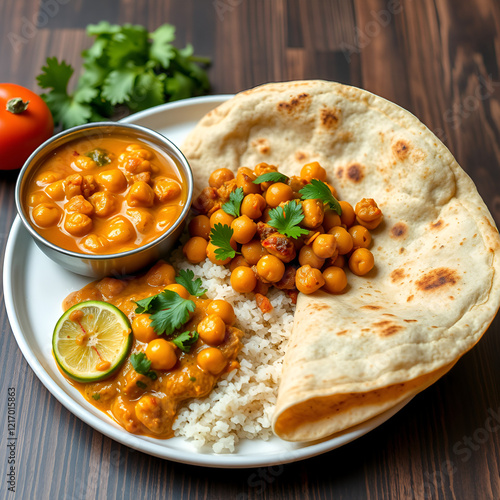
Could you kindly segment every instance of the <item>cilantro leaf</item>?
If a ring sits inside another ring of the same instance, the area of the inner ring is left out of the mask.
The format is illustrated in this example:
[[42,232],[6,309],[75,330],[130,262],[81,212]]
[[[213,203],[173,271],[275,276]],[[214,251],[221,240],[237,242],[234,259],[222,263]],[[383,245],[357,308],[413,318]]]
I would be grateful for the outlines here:
[[170,290],[165,290],[162,292],[152,297],[135,302],[138,306],[135,311],[138,314],[148,312],[152,320],[151,325],[158,335],[166,334],[170,335],[178,328],[188,321],[189,313],[195,311],[195,304],[192,300],[185,299],[176,293]]
[[216,259],[219,260],[224,260],[228,258],[234,258],[237,252],[231,247],[230,241],[233,235],[233,230],[227,225],[223,225],[217,222],[210,232],[210,242],[216,247],[215,251]]
[[171,43],[175,38],[175,27],[169,24],[164,24],[150,34],[152,41],[149,52],[150,59],[154,60],[160,63],[163,68],[169,68],[170,62],[176,55]]
[[97,401],[100,399],[100,393],[94,393],[93,395],[92,393],[92,398]]
[[123,103],[131,98],[132,93],[135,83],[137,77],[141,71],[140,68],[134,67],[136,68],[124,68],[112,71],[106,77],[103,85],[101,94],[103,98],[109,100],[112,105]]
[[138,353],[133,353],[130,357],[130,361],[135,371],[140,374],[147,376],[153,380],[157,380],[157,375],[155,371],[150,370],[151,362],[143,351]]
[[88,152],[83,155],[90,158],[99,166],[103,166],[108,164],[111,162],[111,158],[109,157],[109,153],[105,150],[99,148],[95,148],[95,149]]
[[180,349],[187,354],[189,352],[192,345],[198,340],[199,336],[196,331],[185,331],[176,337],[172,339],[172,342]]
[[253,182],[255,184],[260,184],[264,182],[274,182],[272,183],[279,182],[285,183],[287,182],[289,178],[285,175],[281,173],[277,172],[267,172],[257,177]]
[[270,220],[267,223],[278,230],[282,234],[288,237],[297,238],[304,234],[308,234],[308,231],[298,226],[298,225],[304,218],[302,207],[299,203],[293,201],[287,203],[282,207],[277,207],[269,211]]
[[223,204],[222,208],[226,213],[235,217],[240,217],[240,207],[245,195],[243,189],[244,188],[239,187],[234,191],[230,193],[229,197],[229,201]]
[[331,209],[339,215],[343,213],[340,205],[331,192],[328,186],[322,181],[318,179],[311,179],[310,183],[303,187],[299,192],[302,196],[302,199],[318,199],[329,205]]
[[176,279],[177,283],[185,287],[190,294],[198,297],[206,293],[207,289],[203,289],[202,286],[203,285],[202,281],[199,277],[194,281],[194,272],[191,270],[180,270],[179,275]]
[[151,69],[138,76],[135,86],[133,90],[132,97],[127,103],[127,104],[134,112],[142,110],[161,104],[165,102],[164,93],[164,83],[165,75],[156,75]]
[[38,85],[42,88],[51,88],[54,93],[67,94],[67,87],[70,79],[74,72],[74,70],[71,65],[67,64],[64,60],[59,62],[56,57],[48,58],[46,61],[46,66],[42,66],[42,72],[37,78]]

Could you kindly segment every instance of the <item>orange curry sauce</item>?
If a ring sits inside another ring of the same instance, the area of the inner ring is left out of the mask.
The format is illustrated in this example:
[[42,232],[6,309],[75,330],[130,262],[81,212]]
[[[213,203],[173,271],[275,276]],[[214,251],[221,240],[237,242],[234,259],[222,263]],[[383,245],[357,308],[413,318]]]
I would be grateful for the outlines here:
[[[173,369],[166,371],[155,370],[157,377],[156,381],[137,373],[128,359],[117,372],[104,381],[92,383],[80,383],[67,379],[71,384],[78,389],[88,402],[111,417],[129,432],[159,438],[169,438],[173,436],[172,425],[180,405],[187,399],[208,396],[222,374],[236,368],[238,364],[235,360],[242,346],[240,341],[243,332],[227,324],[224,341],[216,347],[221,351],[227,361],[226,368],[217,376],[205,371],[198,366],[196,359],[198,353],[209,346],[199,339],[192,346],[189,353],[178,352],[178,360]],[[166,286],[174,283],[174,268],[161,260],[145,275],[131,279],[121,280],[107,278],[91,283],[80,290],[69,295],[62,304],[65,311],[75,304],[87,300],[103,300],[113,304],[123,311],[132,322],[137,301],[162,292]],[[181,331],[195,330],[200,321],[207,316],[206,309],[212,301],[191,296],[190,300],[195,302],[196,308]],[[134,338],[131,353],[144,352],[147,345]]]
[[172,157],[157,150],[154,146],[127,136],[109,134],[97,139],[78,139],[56,149],[34,173],[28,184],[27,194],[23,202],[32,225],[39,234],[52,243],[71,251],[92,254],[113,254],[136,248],[154,240],[175,223],[184,208],[187,198],[187,188],[178,165]]

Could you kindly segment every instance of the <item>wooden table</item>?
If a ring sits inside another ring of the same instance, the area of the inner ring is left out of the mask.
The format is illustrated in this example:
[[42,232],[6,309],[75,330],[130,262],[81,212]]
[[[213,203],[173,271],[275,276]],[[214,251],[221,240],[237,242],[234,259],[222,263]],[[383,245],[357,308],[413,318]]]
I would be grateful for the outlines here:
[[[86,24],[104,19],[116,23],[141,23],[152,30],[165,21],[176,25],[178,47],[191,41],[197,52],[213,59],[210,75],[214,93],[232,93],[267,81],[320,78],[356,85],[383,96],[410,110],[440,136],[475,182],[495,218],[500,223],[500,73],[500,4],[495,0],[404,0],[400,5],[397,1],[361,0],[123,0],[114,2],[97,0],[1,0],[0,5],[0,81],[18,83],[39,92],[34,80],[47,56],[57,56],[79,68],[81,51],[90,44],[84,31]],[[490,417],[500,420],[500,318],[494,321],[476,348],[466,355],[449,374],[419,396],[385,424],[351,444],[321,456],[285,466],[247,470],[221,470],[182,465],[148,456],[116,443],[80,421],[56,401],[34,375],[16,345],[3,305],[0,310],[1,340],[0,361],[1,397],[0,498],[32,499],[187,498],[220,499],[363,499],[400,498],[481,499],[500,498],[500,427]],[[15,214],[14,193],[16,173],[0,173],[0,247],[3,253]],[[7,491],[7,418],[8,390],[14,386],[16,396],[16,494]],[[23,40],[12,44],[12,33]]]

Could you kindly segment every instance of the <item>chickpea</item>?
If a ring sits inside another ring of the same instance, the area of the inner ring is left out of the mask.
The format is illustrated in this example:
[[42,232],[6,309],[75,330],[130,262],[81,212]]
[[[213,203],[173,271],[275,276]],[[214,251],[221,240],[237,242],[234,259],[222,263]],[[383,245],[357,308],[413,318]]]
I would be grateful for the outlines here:
[[251,219],[247,215],[243,215],[233,220],[231,224],[231,228],[233,229],[233,237],[236,242],[241,244],[245,244],[250,242],[254,236],[256,232],[257,228],[257,224]]
[[201,339],[207,344],[213,346],[217,346],[221,344],[224,340],[225,336],[226,326],[224,322],[221,317],[215,314],[212,314],[207,316],[198,324],[197,331]]
[[87,234],[91,231],[93,227],[93,223],[91,218],[84,214],[76,212],[67,215],[64,222],[64,227],[67,232],[72,235],[77,237],[83,236]]
[[[288,182],[294,193],[298,193],[308,182],[304,179],[298,176],[291,176]],[[301,196],[300,193],[299,196]]]
[[91,233],[86,236],[83,240],[82,245],[88,250],[95,253],[104,253],[109,245],[109,241],[105,237],[95,234]]
[[336,226],[341,226],[342,222],[340,217],[337,213],[330,209],[326,209],[324,214],[323,225],[324,228],[327,233],[331,228],[332,228]]
[[232,259],[230,263],[229,268],[231,272],[237,267],[242,266],[250,267],[250,265],[245,259],[242,255],[237,255]]
[[335,187],[325,182],[325,183],[330,190],[333,196],[337,199],[338,199],[338,195],[336,190]]
[[46,227],[55,226],[60,221],[61,215],[61,211],[57,205],[53,203],[41,203],[34,208],[32,212],[32,217],[35,223],[40,227]]
[[58,201],[62,201],[65,197],[64,181],[63,180],[59,180],[57,181],[52,183],[48,185],[45,189],[45,191],[52,200]]
[[339,203],[341,207],[342,211],[341,217],[341,221],[345,226],[349,227],[353,225],[355,220],[355,215],[353,207],[348,202],[344,201],[340,201]]
[[47,185],[55,182],[61,179],[63,175],[58,172],[52,171],[46,171],[39,175],[36,180],[36,184],[39,186]]
[[346,259],[344,255],[338,255],[336,259],[332,262],[332,265],[337,267],[344,268],[346,264]]
[[211,348],[203,349],[197,356],[197,363],[201,369],[213,375],[217,375],[221,373],[227,365],[227,360],[224,355],[220,350],[215,347],[209,347]]
[[252,291],[256,286],[257,282],[254,271],[249,267],[243,266],[235,268],[231,275],[230,279],[231,285],[234,290],[239,293],[248,293]]
[[89,199],[94,207],[95,215],[102,217],[107,217],[116,212],[118,204],[116,197],[112,194],[104,191],[100,191],[93,194]]
[[137,208],[133,208],[126,211],[127,215],[133,223],[137,231],[141,233],[141,234],[145,234],[153,230],[155,225],[155,218],[148,209]]
[[175,270],[172,265],[165,263],[167,262],[160,261],[149,270],[146,276],[146,281],[149,286],[166,286],[175,283]]
[[233,325],[236,319],[233,307],[230,303],[224,300],[213,300],[208,306],[206,310],[207,314],[212,315],[217,315],[223,320],[225,324],[229,325]]
[[81,194],[70,199],[64,206],[64,208],[67,213],[74,212],[79,212],[89,216],[92,216],[94,212],[94,208],[92,204],[83,197]]
[[357,248],[352,254],[349,260],[349,267],[352,272],[358,276],[362,276],[368,273],[374,266],[374,258],[372,253],[368,249],[364,248]]
[[87,199],[98,190],[98,185],[93,175],[85,175],[83,178],[81,188],[83,196]]
[[277,172],[277,167],[273,165],[270,165],[264,162],[261,162],[255,166],[254,171],[255,176],[258,177],[263,174],[273,172]]
[[313,229],[319,226],[323,223],[324,215],[324,205],[321,200],[313,199],[308,199],[301,202],[304,215],[304,218],[301,223],[302,226],[308,229]]
[[265,223],[268,223],[271,218],[270,212],[272,209],[271,207],[267,207],[262,214],[260,220]]
[[317,161],[306,164],[302,167],[300,175],[302,178],[309,182],[313,179],[318,179],[325,182],[327,176],[326,171]]
[[221,168],[213,171],[209,178],[209,186],[217,188],[221,187],[224,183],[233,179],[234,179],[234,173],[230,169],[226,168]]
[[149,342],[146,349],[146,356],[151,362],[151,368],[155,370],[170,370],[177,364],[177,356],[174,348],[172,344],[163,338],[158,338]]
[[128,205],[132,207],[150,207],[154,205],[155,194],[153,190],[147,183],[142,181],[138,181],[133,183],[126,197]]
[[205,239],[199,236],[194,236],[187,241],[183,248],[183,252],[187,259],[191,264],[197,264],[203,262],[207,256],[206,252],[208,243]]
[[365,199],[365,198],[356,204],[354,211],[356,215],[356,219],[359,224],[369,229],[375,229],[379,225],[382,220],[383,216],[382,212],[373,199]]
[[153,185],[153,189],[156,200],[161,203],[165,203],[169,201],[173,200],[178,197],[181,193],[181,187],[178,182],[173,179],[165,178],[159,178],[154,181]]
[[308,265],[314,268],[320,269],[324,264],[325,259],[317,256],[314,252],[311,246],[305,245],[300,249],[299,256],[299,262],[302,267]]
[[130,156],[141,158],[148,160],[150,160],[153,158],[153,154],[142,146],[138,144],[129,144],[125,150],[125,151],[130,152],[131,152]]
[[158,231],[164,231],[168,228],[172,226],[179,216],[181,212],[183,207],[175,204],[165,206],[157,212],[156,218]]
[[158,335],[155,331],[151,325],[152,320],[149,314],[140,314],[135,316],[132,322],[132,328],[133,334],[136,339],[141,342],[148,343],[156,339],[158,339]]
[[97,183],[104,189],[110,192],[114,193],[118,193],[122,192],[126,189],[128,184],[125,176],[120,170],[116,168],[102,172],[97,175]]
[[339,293],[343,291],[347,285],[347,278],[345,273],[343,269],[339,267],[333,266],[324,270],[322,274],[325,281],[325,284],[322,286],[330,293]]
[[219,209],[214,212],[210,217],[210,227],[212,228],[217,224],[221,223],[219,224],[230,226],[235,218],[231,215],[227,214],[223,209]]
[[29,195],[28,202],[29,206],[33,207],[42,203],[51,203],[52,201],[49,197],[45,192],[36,192]]
[[334,236],[336,240],[337,244],[337,248],[340,255],[344,255],[348,253],[352,250],[353,246],[353,241],[351,235],[347,231],[347,230],[340,226],[336,226],[329,230],[328,233]]
[[279,182],[270,185],[265,194],[265,199],[268,205],[273,208],[277,207],[280,203],[284,203],[293,199],[293,193],[292,189],[289,185]]
[[302,265],[297,271],[295,277],[295,282],[297,289],[301,292],[305,294],[310,294],[322,287],[326,283],[320,270],[316,268],[313,268],[309,265]]
[[242,245],[241,250],[242,255],[245,259],[249,265],[256,265],[260,258],[269,253],[261,244],[260,240],[253,240],[248,243]]
[[79,157],[75,159],[72,163],[72,168],[76,170],[76,169],[83,170],[92,169],[97,167],[97,163],[89,157],[85,156],[79,156]]
[[191,220],[189,224],[189,232],[191,236],[198,236],[208,240],[210,236],[210,230],[211,228],[210,223],[210,219],[205,215],[198,215]]
[[324,259],[332,257],[336,250],[337,245],[336,240],[334,236],[330,234],[321,234],[312,242],[312,250],[319,258]]
[[354,248],[367,248],[370,246],[372,238],[370,232],[364,226],[356,225],[351,227],[348,231],[351,236],[353,240],[353,244]]
[[261,189],[259,185],[252,182],[256,179],[256,177],[252,170],[248,168],[244,167],[240,167],[237,172],[236,181],[237,186],[242,188],[245,195],[252,194],[257,194],[261,192]]
[[206,255],[210,261],[214,264],[220,265],[222,266],[228,264],[231,260],[230,256],[227,258],[222,260],[218,259],[216,253],[215,255],[215,250],[219,247],[217,247],[210,242],[207,245],[206,251]]
[[285,266],[283,262],[277,257],[273,255],[265,255],[258,261],[257,266],[257,272],[259,276],[268,282],[274,283],[280,281],[284,274],[285,270]]
[[243,199],[240,210],[242,215],[245,215],[252,219],[258,219],[262,216],[263,212],[266,208],[267,204],[263,196],[259,194],[249,194]]
[[189,299],[190,295],[188,291],[183,285],[177,283],[173,283],[166,286],[165,289],[168,290],[172,291],[176,293],[181,297],[186,300]]
[[136,237],[136,233],[134,228],[131,222],[127,219],[121,216],[119,216],[114,218],[110,221],[105,229],[105,236],[110,240],[116,243],[125,243]]

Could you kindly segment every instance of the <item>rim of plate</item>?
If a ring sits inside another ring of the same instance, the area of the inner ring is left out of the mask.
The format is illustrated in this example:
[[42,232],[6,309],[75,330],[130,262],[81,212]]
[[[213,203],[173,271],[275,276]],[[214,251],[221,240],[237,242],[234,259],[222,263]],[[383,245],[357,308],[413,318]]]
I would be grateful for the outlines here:
[[[408,403],[413,398],[410,397],[389,410],[353,428],[344,434],[313,443],[297,444],[298,448],[270,451],[265,453],[225,454],[206,453],[193,450],[184,451],[162,445],[169,440],[157,440],[129,433],[120,427],[113,425],[111,420],[102,420],[94,415],[82,404],[63,391],[44,368],[28,344],[19,322],[13,293],[16,280],[13,271],[18,240],[23,237],[23,231],[29,236],[17,214],[11,229],[5,250],[3,276],[4,298],[7,313],[15,339],[23,355],[37,377],[51,394],[72,413],[91,427],[119,443],[145,453],[161,458],[191,465],[220,468],[245,468],[278,465],[297,461],[313,457],[335,449],[363,436],[389,419]],[[215,95],[187,99],[157,106],[129,116],[120,121],[131,123],[178,108],[185,108],[213,103],[214,107],[228,100],[233,95]],[[289,447],[295,445],[284,441]],[[35,245],[32,239],[28,245]],[[254,443],[260,442],[254,439]]]

